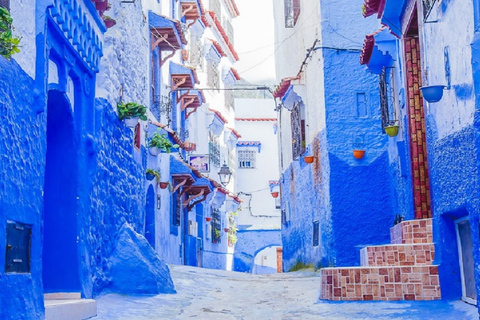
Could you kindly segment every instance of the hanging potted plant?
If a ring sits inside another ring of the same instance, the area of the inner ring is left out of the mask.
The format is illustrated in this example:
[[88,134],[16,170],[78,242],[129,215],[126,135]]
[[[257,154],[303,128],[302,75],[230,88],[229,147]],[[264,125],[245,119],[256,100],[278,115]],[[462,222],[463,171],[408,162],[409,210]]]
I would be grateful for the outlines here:
[[153,135],[149,142],[149,151],[151,155],[156,156],[161,152],[171,153],[171,148],[179,148],[179,144],[172,144],[172,143],[166,136],[166,134],[161,134],[157,132],[153,134]]
[[157,178],[157,181],[160,177],[160,173],[156,170],[152,169],[147,169],[146,172],[146,179],[150,181],[151,181],[155,178]]
[[227,234],[229,232],[229,228],[224,228],[224,230]]
[[304,159],[305,163],[309,164],[313,163],[314,159],[314,156],[310,156],[312,155],[308,156],[304,156]]
[[207,222],[210,222],[212,219],[212,217],[207,217],[205,218]]
[[277,191],[272,191],[271,194],[273,198],[277,198],[279,196],[279,192]]
[[420,88],[421,91],[424,99],[428,102],[431,103],[437,102],[441,100],[443,96],[443,92],[446,87],[447,86],[441,85],[435,85],[431,86],[425,86]]
[[359,159],[363,158],[365,154],[363,139],[359,137],[358,136],[355,140],[355,141],[353,144],[353,154],[354,158]]
[[161,189],[166,189],[168,187],[169,183],[170,182],[159,182],[159,185]]
[[146,111],[146,107],[142,105],[133,102],[125,103],[121,102],[117,104],[117,108],[119,113],[119,120],[125,120],[126,126],[131,128],[136,126],[140,118],[143,122],[147,120]]
[[385,132],[388,136],[393,137],[397,136],[397,135],[399,131],[399,125],[397,124],[398,122],[397,120],[393,120],[388,123],[387,124],[384,128]]

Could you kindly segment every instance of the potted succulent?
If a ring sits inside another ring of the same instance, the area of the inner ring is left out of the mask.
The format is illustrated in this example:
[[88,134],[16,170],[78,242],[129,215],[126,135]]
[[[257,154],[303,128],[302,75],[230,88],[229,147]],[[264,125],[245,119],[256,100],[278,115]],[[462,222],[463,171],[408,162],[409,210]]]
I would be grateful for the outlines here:
[[147,169],[146,172],[146,179],[150,181],[151,181],[155,178],[157,178],[157,181],[160,177],[160,173],[156,170],[152,169]]
[[117,104],[117,108],[119,113],[119,120],[125,120],[125,124],[130,128],[135,127],[140,119],[144,121],[147,121],[146,110],[147,110],[145,106],[133,102],[125,103],[121,102]]
[[170,153],[171,152],[171,148],[179,148],[179,144],[172,144],[172,143],[166,136],[166,134],[161,134],[157,132],[153,134],[153,135],[149,142],[149,151],[151,155],[155,156],[162,152]]

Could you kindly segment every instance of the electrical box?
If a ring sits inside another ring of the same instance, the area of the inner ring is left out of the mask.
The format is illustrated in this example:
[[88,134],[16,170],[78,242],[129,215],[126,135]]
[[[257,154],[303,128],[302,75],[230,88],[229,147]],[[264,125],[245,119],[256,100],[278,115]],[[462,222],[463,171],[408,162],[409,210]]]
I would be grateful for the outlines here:
[[7,220],[6,231],[6,243],[5,266],[5,273],[30,273],[30,264],[31,256],[30,258],[31,246],[31,237],[32,227],[29,225],[13,221]]

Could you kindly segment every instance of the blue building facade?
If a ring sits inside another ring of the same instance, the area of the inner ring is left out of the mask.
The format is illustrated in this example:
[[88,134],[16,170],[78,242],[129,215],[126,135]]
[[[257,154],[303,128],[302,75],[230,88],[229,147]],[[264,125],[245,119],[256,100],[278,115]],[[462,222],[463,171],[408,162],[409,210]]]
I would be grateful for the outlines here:
[[[312,39],[313,45],[305,48],[306,54],[303,63],[299,60],[300,72],[283,78],[274,94],[280,107],[280,140],[283,146],[282,158],[283,171],[281,180],[283,221],[282,229],[283,251],[283,266],[285,271],[305,265],[319,267],[358,265],[359,250],[362,245],[382,243],[388,239],[388,231],[395,217],[393,195],[386,187],[391,184],[387,148],[388,139],[377,132],[381,129],[381,117],[379,108],[378,77],[367,72],[358,64],[361,48],[358,44],[364,36],[358,30],[374,30],[375,24],[357,17],[358,1],[321,1],[309,6],[302,7],[297,21],[292,30],[296,30],[306,16],[305,12],[316,12],[319,23],[317,38]],[[281,60],[289,52],[279,53],[277,68],[283,68]],[[314,163],[307,163],[303,158],[308,155],[314,156]],[[296,38],[308,39],[310,35],[297,32]],[[277,26],[277,32],[285,32],[278,29],[288,26]],[[278,17],[283,19],[283,11]]]
[[[237,209],[240,200],[216,180],[208,178],[188,164],[188,156],[195,148],[185,132],[199,123],[185,121],[206,101],[203,93],[194,90],[196,80],[195,68],[183,66],[195,57],[182,52],[187,42],[182,24],[198,31],[205,27],[202,21],[203,8],[197,0],[153,4],[62,0],[40,1],[3,2],[13,17],[14,36],[22,37],[20,51],[8,59],[0,55],[1,143],[0,147],[2,187],[0,193],[0,257],[0,319],[44,319],[47,294],[75,293],[79,298],[92,299],[102,292],[139,293],[174,293],[175,289],[165,262],[226,269],[228,250],[233,250],[228,241],[229,227],[227,214]],[[135,102],[147,106],[148,121],[140,122],[132,128],[119,118],[116,108],[118,102]],[[174,144],[180,144],[171,154],[151,155],[147,145],[155,131],[163,134]],[[205,218],[220,209],[216,229],[223,231],[213,244],[203,244],[204,239],[212,240],[213,230]],[[144,177],[146,168],[159,169],[159,179],[151,182]],[[212,260],[203,255],[204,247],[223,258]],[[132,271],[143,275],[132,279]],[[143,23],[146,12],[150,23]],[[161,187],[160,181],[168,183],[166,188]]]

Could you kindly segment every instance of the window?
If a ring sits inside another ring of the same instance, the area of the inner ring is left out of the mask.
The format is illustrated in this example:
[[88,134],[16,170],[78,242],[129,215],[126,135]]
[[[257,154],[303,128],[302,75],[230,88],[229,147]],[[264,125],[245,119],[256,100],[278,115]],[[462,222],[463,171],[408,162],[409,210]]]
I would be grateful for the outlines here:
[[231,171],[233,176],[235,176],[235,168],[236,170],[235,161],[235,152],[231,150],[227,149],[228,155],[228,165]]
[[214,208],[215,207],[211,207],[211,211],[212,221],[211,226],[212,224],[212,243],[220,243],[221,241],[221,215],[219,210]]
[[282,198],[279,197],[275,198],[275,209],[281,209],[281,199]]
[[314,247],[319,245],[319,221],[314,221],[313,224],[313,245]]
[[0,0],[0,7],[2,7],[8,10],[10,10],[10,0]]
[[220,148],[219,137],[214,135],[212,131],[209,131],[209,151],[211,163],[216,167],[220,167]]
[[423,4],[423,9],[424,17],[425,21],[427,19],[434,4],[435,4],[436,0],[422,0]]
[[296,25],[298,18],[300,14],[300,0],[284,0],[285,18],[285,27],[288,28],[292,28]]
[[180,226],[181,216],[183,203],[182,202],[182,197],[181,195],[180,197],[178,193],[176,193],[172,195],[173,199],[172,204],[172,224],[175,226]]
[[[226,90],[225,93],[225,105],[228,110],[231,111],[235,109],[234,106],[234,94],[233,90]],[[229,87],[228,89],[230,89]]]
[[234,29],[232,23],[227,19],[223,19],[223,23],[222,24],[224,28],[228,38],[232,44],[233,46],[234,44]]
[[380,89],[380,101],[381,113],[382,125],[384,129],[386,126],[395,125],[397,121],[396,116],[394,101],[393,78],[394,80],[393,72],[394,68],[386,68],[384,67],[381,72],[379,85]]
[[134,131],[134,147],[136,150],[140,150],[141,146],[141,124],[139,123],[135,126]]
[[257,151],[253,150],[238,150],[238,167],[241,169],[253,169],[255,168],[256,160],[256,155]]
[[210,0],[209,3],[209,7],[210,11],[213,11],[219,20],[221,17],[221,5],[220,0]]
[[218,63],[213,61],[208,61],[207,80],[207,85],[212,88],[219,88],[219,72]]
[[190,43],[191,43],[191,47],[189,53],[190,54],[189,61],[191,65],[195,67],[198,71],[203,70],[203,63],[204,51],[203,46],[201,40],[197,37],[192,35]]
[[306,144],[306,139],[305,120],[303,103],[297,103],[293,108],[291,112],[291,121],[292,143],[292,155],[294,160],[298,159],[300,155],[304,153]]
[[361,118],[365,118],[368,116],[367,103],[366,98],[366,94],[362,92],[363,93],[357,93],[356,96],[357,113],[357,117]]

